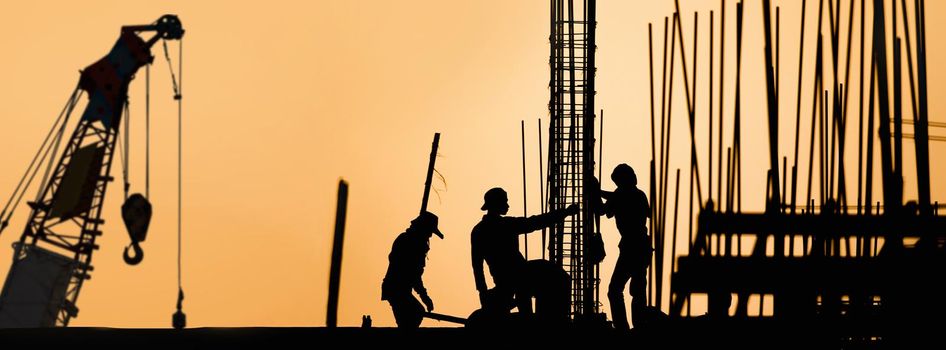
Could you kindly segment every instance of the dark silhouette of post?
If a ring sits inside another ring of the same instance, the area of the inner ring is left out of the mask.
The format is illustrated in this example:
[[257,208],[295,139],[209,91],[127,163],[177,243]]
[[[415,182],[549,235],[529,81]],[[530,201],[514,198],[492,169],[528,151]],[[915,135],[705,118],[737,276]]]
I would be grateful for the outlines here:
[[345,222],[347,206],[348,188],[348,182],[339,179],[338,196],[336,214],[336,219],[330,270],[329,285],[329,290],[326,325],[329,328],[335,328],[337,324],[338,294],[340,283],[340,279]]
[[434,138],[432,145],[432,149],[430,155],[429,163],[426,176],[424,192],[420,212],[422,213],[427,210],[428,199],[431,186],[432,177],[436,158],[437,151],[439,147],[440,133],[435,133]]

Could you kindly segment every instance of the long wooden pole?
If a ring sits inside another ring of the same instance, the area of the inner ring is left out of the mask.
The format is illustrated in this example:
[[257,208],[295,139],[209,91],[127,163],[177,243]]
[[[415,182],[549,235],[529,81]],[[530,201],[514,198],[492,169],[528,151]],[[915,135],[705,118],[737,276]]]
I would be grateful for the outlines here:
[[432,178],[433,173],[436,159],[437,151],[439,147],[440,133],[435,133],[432,145],[426,177],[423,197],[421,206],[420,210],[421,214],[427,210],[429,194],[430,193]]
[[338,307],[343,244],[348,193],[348,182],[339,179],[335,227],[331,260],[329,283],[329,289],[326,324],[327,328],[335,328],[337,325],[337,311]]

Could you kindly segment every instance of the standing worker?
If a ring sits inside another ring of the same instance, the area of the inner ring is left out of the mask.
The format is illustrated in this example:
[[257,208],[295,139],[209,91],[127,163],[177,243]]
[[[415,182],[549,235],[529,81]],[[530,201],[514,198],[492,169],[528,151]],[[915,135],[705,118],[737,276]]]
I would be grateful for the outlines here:
[[[438,217],[430,212],[425,211],[412,221],[410,227],[395,239],[389,258],[389,265],[382,286],[382,299],[390,303],[398,328],[418,328],[424,316],[424,305],[429,313],[434,309],[433,303],[427,292],[422,279],[431,236],[435,234],[443,240],[443,235],[438,228]],[[423,307],[411,291],[416,292],[423,302]]]
[[625,286],[630,279],[631,311],[631,317],[636,327],[644,323],[643,317],[646,306],[646,273],[649,266],[653,249],[651,245],[646,225],[651,212],[646,195],[637,187],[637,177],[632,167],[622,163],[613,170],[611,178],[617,187],[614,192],[601,191],[601,197],[607,200],[600,209],[609,218],[614,217],[621,237],[619,245],[619,255],[611,277],[607,294],[610,302],[614,327],[619,330],[629,330],[623,294]]
[[[531,296],[525,295],[523,282],[526,278],[525,270],[526,262],[519,249],[519,235],[529,233],[552,225],[568,216],[576,214],[579,208],[575,203],[567,208],[529,217],[506,217],[509,207],[506,191],[497,187],[486,192],[481,210],[488,211],[473,229],[471,235],[471,255],[476,288],[479,293],[481,305],[484,309],[494,306],[500,306],[502,313],[511,310],[513,298],[521,314],[532,314]],[[484,260],[488,266],[495,285],[494,289],[488,292],[483,269]]]

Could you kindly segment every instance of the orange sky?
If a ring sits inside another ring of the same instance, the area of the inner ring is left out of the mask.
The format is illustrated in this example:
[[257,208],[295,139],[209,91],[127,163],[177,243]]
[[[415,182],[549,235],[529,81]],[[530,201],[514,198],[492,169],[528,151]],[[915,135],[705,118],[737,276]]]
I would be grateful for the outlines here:
[[[439,215],[446,240],[432,240],[425,280],[439,312],[465,316],[478,306],[469,263],[469,231],[479,219],[483,191],[498,185],[510,193],[511,214],[522,214],[519,120],[527,120],[529,208],[535,214],[538,198],[536,118],[548,126],[548,1],[292,1],[247,2],[101,1],[81,2],[32,1],[6,5],[0,16],[0,73],[4,83],[0,89],[0,162],[0,195],[9,195],[78,78],[78,71],[107,53],[123,25],[149,23],[166,13],[179,14],[185,28],[184,285],[189,326],[324,326],[328,269],[337,179],[343,177],[351,183],[339,316],[340,325],[358,325],[362,314],[371,314],[377,325],[394,325],[388,306],[378,298],[390,244],[418,210],[432,133],[443,133],[437,167],[448,181],[431,200],[430,210]],[[119,256],[128,239],[120,220],[121,189],[117,182],[111,186],[103,216],[107,223],[95,256],[93,277],[83,288],[73,326],[168,327],[175,300],[176,123],[167,68],[158,45],[152,77],[152,199],[155,213],[142,265],[127,267]],[[600,1],[598,20],[597,105],[606,111],[604,166],[607,171],[624,161],[645,175],[650,155],[647,23],[654,22],[655,52],[662,46],[662,20],[673,11],[673,2]],[[744,209],[762,209],[767,154],[760,1],[747,1],[743,59]],[[772,1],[782,6],[781,155],[790,155],[794,126],[799,1]],[[697,130],[701,167],[706,168],[708,10],[717,10],[719,1],[681,1],[688,63],[692,64],[692,11],[700,11],[698,118]],[[143,74],[130,91],[133,129],[132,189],[143,192]],[[678,59],[671,168],[686,168],[688,133]],[[730,143],[735,54],[735,4],[727,0],[725,140]],[[943,61],[946,51],[935,40],[946,28],[935,19],[946,10],[941,2],[927,1],[928,62]],[[21,208],[0,241],[0,278],[6,276],[11,250],[28,213]],[[943,110],[945,69],[929,64],[931,121]],[[616,257],[618,234],[609,220],[603,234],[610,253],[602,266],[602,276],[609,276]],[[856,175],[856,123],[848,123],[849,193]],[[912,143],[905,141],[906,197],[915,198]],[[810,25],[806,35],[805,80],[810,81],[814,40]],[[933,159],[933,180],[946,175],[946,170]],[[933,181],[933,200],[942,198],[946,188]],[[808,24],[815,22],[816,4],[808,3]],[[810,114],[810,87],[801,101]],[[535,258],[539,237],[534,235],[530,252]],[[942,150],[942,144],[931,144],[932,155]],[[650,180],[641,175],[641,187],[646,189]]]

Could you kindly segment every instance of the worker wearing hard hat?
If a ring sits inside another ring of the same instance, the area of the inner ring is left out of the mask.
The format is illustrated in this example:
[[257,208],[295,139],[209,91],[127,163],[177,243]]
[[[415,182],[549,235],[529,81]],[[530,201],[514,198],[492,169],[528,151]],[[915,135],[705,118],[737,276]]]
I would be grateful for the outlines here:
[[[544,214],[528,217],[506,217],[509,207],[506,192],[500,188],[493,188],[486,192],[481,210],[487,211],[480,222],[473,228],[471,236],[471,255],[476,288],[480,296],[481,305],[484,309],[495,302],[501,304],[504,313],[512,308],[514,298],[520,313],[531,314],[531,297],[522,292],[526,259],[520,254],[518,238],[520,234],[526,234],[554,224],[561,221],[567,216],[576,214],[580,208],[574,203],[565,209],[555,210]],[[488,294],[483,267],[484,260],[488,266],[495,286]]]
[[[430,238],[434,233],[443,240],[443,235],[438,228],[438,216],[425,211],[412,221],[410,227],[395,239],[389,257],[389,265],[382,286],[382,299],[390,303],[398,328],[418,328],[424,316],[424,305],[429,313],[434,310],[434,305],[425,288],[422,280]],[[417,292],[423,302],[423,307],[412,292]]]
[[630,166],[622,163],[613,170],[611,178],[617,187],[614,192],[600,191],[601,197],[607,200],[600,209],[600,213],[615,218],[616,225],[621,237],[619,245],[619,255],[610,280],[607,294],[611,305],[613,324],[616,329],[623,330],[629,329],[624,298],[625,287],[630,279],[631,311],[632,320],[636,327],[644,323],[643,317],[646,305],[647,270],[653,251],[647,231],[647,221],[650,216],[650,209],[646,195],[637,186],[637,176]]

